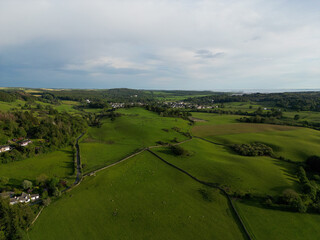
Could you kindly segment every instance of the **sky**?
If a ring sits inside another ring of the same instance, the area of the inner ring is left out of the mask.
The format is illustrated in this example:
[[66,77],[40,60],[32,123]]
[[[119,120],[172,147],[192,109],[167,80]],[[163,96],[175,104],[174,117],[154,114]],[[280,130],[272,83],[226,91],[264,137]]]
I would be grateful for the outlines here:
[[120,88],[157,89],[210,90],[231,89],[320,89],[320,0],[144,0],[0,0],[0,87],[69,88]]

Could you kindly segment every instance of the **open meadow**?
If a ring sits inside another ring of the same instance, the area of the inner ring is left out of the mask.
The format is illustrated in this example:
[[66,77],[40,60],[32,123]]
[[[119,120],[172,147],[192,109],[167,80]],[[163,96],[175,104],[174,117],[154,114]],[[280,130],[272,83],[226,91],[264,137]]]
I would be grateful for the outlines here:
[[[223,119],[223,115],[221,118],[218,114],[201,113],[201,118],[207,120],[206,124],[196,122],[196,124],[191,131],[194,136],[202,137],[215,142],[228,145],[237,144],[260,142],[272,147],[277,156],[281,156],[294,161],[301,162],[306,160],[310,156],[320,154],[319,141],[320,143],[320,132],[309,128],[296,127],[280,125],[246,123],[231,122],[224,124],[215,124],[220,121],[217,119]],[[209,124],[210,121],[214,124]]]
[[61,178],[65,178],[73,174],[74,170],[73,155],[70,147],[67,148],[33,157],[22,160],[0,165],[0,176],[6,177],[10,179],[9,183],[16,186],[21,184],[24,179],[31,180],[35,180],[39,175],[44,174],[50,177],[55,176]]
[[79,186],[45,209],[29,232],[30,240],[46,239],[156,239],[242,239],[242,235],[228,207],[227,200],[216,190],[207,188],[156,158],[147,151],[118,165],[98,173],[97,176],[87,177]]
[[112,163],[119,160],[140,149],[150,146],[157,145],[159,140],[163,142],[182,141],[188,138],[171,128],[178,127],[184,132],[187,132],[190,127],[188,121],[178,118],[164,118],[155,113],[146,110],[141,108],[132,108],[130,109],[121,109],[116,111],[124,115],[115,118],[115,120],[107,119],[102,120],[102,126],[98,128],[94,127],[89,128],[87,135],[80,144],[81,150],[82,163],[85,164],[84,173]]
[[320,238],[320,231],[319,227],[320,221],[320,215],[316,214],[306,214],[269,209],[263,208],[257,204],[246,202],[237,201],[235,203],[238,211],[241,215],[244,222],[254,240],[268,240],[272,239],[281,240],[293,239],[298,240],[316,240]]
[[288,163],[273,159],[269,157],[248,157],[238,155],[226,147],[217,145],[198,139],[193,140],[179,145],[190,153],[190,156],[174,156],[168,148],[158,148],[152,150],[166,160],[188,172],[200,180],[218,184],[229,188],[233,191],[240,192],[248,192],[257,194],[268,194],[273,195],[281,193],[285,188],[297,188],[296,179],[294,175],[294,170],[292,165]]

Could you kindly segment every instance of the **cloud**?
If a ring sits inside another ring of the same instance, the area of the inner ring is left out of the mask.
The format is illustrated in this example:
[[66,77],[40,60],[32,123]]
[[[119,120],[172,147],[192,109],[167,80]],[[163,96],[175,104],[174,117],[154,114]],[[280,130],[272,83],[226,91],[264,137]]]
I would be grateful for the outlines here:
[[198,50],[197,49],[196,54],[195,56],[199,58],[210,59],[220,57],[224,55],[226,53],[222,52],[218,52],[214,53],[208,50],[202,49],[204,50]]
[[294,88],[302,85],[320,87],[319,77],[320,53],[319,43],[320,35],[320,16],[317,11],[320,7],[320,1],[262,0],[178,0],[174,1],[166,0],[159,1],[153,0],[72,0],[66,1],[58,0],[0,1],[0,84],[13,86],[34,85],[56,87],[130,87],[155,88],[157,87],[175,89],[183,88],[194,89],[211,89],[232,87],[237,88]]

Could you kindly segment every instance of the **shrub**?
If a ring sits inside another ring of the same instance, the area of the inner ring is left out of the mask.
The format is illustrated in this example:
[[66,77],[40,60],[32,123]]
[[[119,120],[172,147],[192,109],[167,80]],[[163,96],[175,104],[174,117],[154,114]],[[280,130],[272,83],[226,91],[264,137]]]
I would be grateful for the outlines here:
[[309,157],[306,161],[306,163],[308,167],[311,171],[318,172],[320,172],[320,157],[318,156],[313,156]]
[[170,148],[173,154],[179,156],[185,156],[189,154],[188,151],[181,147],[182,146],[176,145],[171,145]]
[[22,185],[23,189],[27,190],[28,189],[32,188],[33,185],[31,181],[25,180],[22,182]]
[[272,148],[264,144],[260,143],[253,143],[251,144],[236,144],[232,145],[232,149],[241,155],[246,156],[273,156],[273,152]]

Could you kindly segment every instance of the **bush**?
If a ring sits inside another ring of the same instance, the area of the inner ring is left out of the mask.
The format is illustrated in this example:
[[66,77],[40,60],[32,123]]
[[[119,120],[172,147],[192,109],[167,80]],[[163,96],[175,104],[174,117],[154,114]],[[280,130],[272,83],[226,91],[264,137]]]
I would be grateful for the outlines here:
[[27,190],[28,189],[32,188],[33,185],[31,181],[25,180],[22,182],[22,185],[23,189]]
[[313,156],[309,157],[306,161],[306,163],[308,167],[311,170],[309,171],[319,172],[320,174],[320,157],[318,156]]
[[272,148],[264,144],[260,143],[253,143],[251,144],[236,144],[232,145],[232,149],[241,155],[246,156],[273,156],[273,152]]
[[189,154],[188,151],[181,147],[182,146],[176,145],[171,145],[170,148],[173,154],[179,156],[185,156]]

